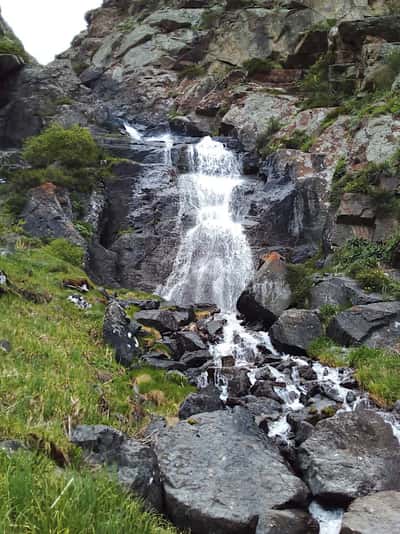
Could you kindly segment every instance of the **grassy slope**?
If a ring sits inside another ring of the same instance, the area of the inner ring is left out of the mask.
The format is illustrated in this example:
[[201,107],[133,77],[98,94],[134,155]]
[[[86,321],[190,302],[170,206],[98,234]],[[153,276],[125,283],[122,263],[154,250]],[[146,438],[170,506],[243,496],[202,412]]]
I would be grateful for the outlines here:
[[[62,288],[61,283],[64,278],[83,278],[86,274],[79,268],[64,259],[69,257],[78,262],[79,255],[65,243],[58,241],[45,247],[19,250],[16,254],[0,258],[0,269],[5,272],[16,288],[51,297],[51,302],[37,304],[12,292],[0,296],[0,339],[7,339],[13,347],[10,353],[0,352],[0,439],[19,438],[42,451],[58,450],[77,471],[68,473],[56,471],[53,463],[31,454],[9,460],[2,455],[0,462],[0,514],[7,522],[9,515],[27,514],[15,532],[117,532],[169,532],[158,527],[159,521],[141,514],[138,503],[122,496],[116,485],[110,485],[102,478],[95,480],[89,472],[80,471],[79,453],[68,443],[68,428],[78,423],[93,424],[101,423],[116,427],[133,435],[146,423],[149,414],[176,415],[179,403],[193,389],[184,382],[166,376],[163,372],[145,368],[128,371],[114,363],[112,350],[102,343],[102,324],[104,304],[101,294],[94,290],[84,297],[94,306],[90,310],[81,311],[66,299],[73,292]],[[73,499],[61,515],[49,511],[48,504],[57,496],[67,477],[76,476],[78,490],[72,491]],[[102,527],[94,527],[90,518],[99,513],[103,499],[107,502],[104,509],[117,518],[125,514],[125,519]],[[139,418],[132,387],[135,378],[140,384],[141,393],[156,392],[145,405],[145,413]],[[22,496],[16,482],[19,469],[32,473],[26,493]],[[87,530],[80,528],[73,510],[78,511],[87,522]],[[85,516],[86,504],[93,498],[95,502]],[[137,516],[137,527],[130,521]]]

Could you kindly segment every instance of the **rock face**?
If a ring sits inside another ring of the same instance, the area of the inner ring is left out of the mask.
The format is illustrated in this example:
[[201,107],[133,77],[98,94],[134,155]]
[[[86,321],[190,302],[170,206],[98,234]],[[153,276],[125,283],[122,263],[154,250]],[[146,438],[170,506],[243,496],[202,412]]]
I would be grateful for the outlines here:
[[127,367],[131,365],[134,359],[140,356],[141,353],[138,341],[136,337],[140,329],[140,325],[138,323],[131,321],[120,304],[113,300],[107,307],[104,319],[103,328],[103,334],[105,342],[112,346],[115,350],[115,357],[117,362]]
[[360,286],[353,279],[343,276],[336,276],[330,275],[316,279],[313,287],[311,290],[311,299],[310,304],[311,308],[320,308],[325,305],[330,305],[339,307],[343,307],[363,305],[381,302],[384,298],[379,294],[368,293],[360,288]]
[[178,527],[191,529],[194,534],[201,534],[205,532],[241,534],[247,532],[261,532],[273,532],[264,526],[273,520],[275,509],[291,508],[295,503],[302,504],[308,495],[303,483],[290,472],[277,451],[258,429],[249,413],[236,407],[233,412],[217,412],[197,415],[187,421],[180,422],[176,427],[160,432],[156,446],[165,495],[167,513]]
[[68,192],[50,183],[46,183],[41,186],[31,190],[27,203],[23,211],[22,216],[24,223],[24,228],[27,233],[35,237],[46,238],[64,238],[77,245],[84,245],[84,240],[72,223],[72,211],[71,204]]
[[307,350],[312,341],[323,335],[323,328],[319,317],[317,313],[309,310],[292,309],[284,312],[273,326],[270,331],[271,340],[275,346],[279,351],[291,354],[307,354]]
[[265,262],[257,272],[253,280],[239,298],[237,305],[238,309],[245,317],[249,321],[262,323],[267,327],[271,325],[291,303],[292,296],[290,288],[286,280],[286,267],[281,257],[276,253],[272,253],[266,257]]
[[299,447],[299,465],[313,495],[334,502],[345,503],[355,498],[364,496],[372,492],[400,489],[400,446],[393,434],[392,428],[377,413],[370,411],[358,411],[339,414],[332,418],[319,422],[311,436]]
[[357,499],[351,504],[348,510],[344,515],[342,528],[339,534],[374,534],[377,532],[383,532],[393,534],[397,532],[400,522],[400,492],[389,491],[381,492]]

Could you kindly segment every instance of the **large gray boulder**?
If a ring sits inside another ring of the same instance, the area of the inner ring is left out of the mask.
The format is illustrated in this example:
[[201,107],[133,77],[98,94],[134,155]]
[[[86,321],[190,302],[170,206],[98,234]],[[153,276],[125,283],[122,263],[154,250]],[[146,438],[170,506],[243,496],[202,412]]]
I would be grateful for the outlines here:
[[400,490],[400,445],[393,433],[391,426],[383,420],[381,416],[370,410],[361,410],[354,412],[341,413],[334,417],[319,422],[312,434],[300,447],[298,453],[299,466],[312,493],[316,497],[327,499],[331,502],[346,503],[356,498],[367,495],[373,492],[389,490]]
[[237,308],[245,317],[249,322],[262,322],[267,329],[290,305],[292,301],[292,295],[290,287],[286,279],[287,273],[286,265],[278,253],[273,252],[266,257],[265,261],[237,302]]
[[397,348],[400,332],[400,302],[395,302],[381,302],[365,305],[355,306],[336,315],[329,324],[327,329],[327,333],[333,340],[342,345],[349,346],[362,344],[374,348]]
[[220,411],[200,414],[180,423],[173,428],[163,430],[159,435],[156,447],[164,489],[166,512],[178,528],[190,529],[193,534],[202,534],[209,532],[215,534],[243,534],[257,531],[261,534],[274,531],[268,526],[277,510],[303,505],[307,496],[307,490],[303,482],[292,474],[275,447],[257,427],[251,415],[244,408],[236,408],[231,412]]
[[375,303],[384,300],[382,295],[374,293],[368,293],[362,289],[356,281],[348,277],[342,276],[327,275],[323,277],[319,277],[315,280],[315,284],[311,290],[311,297],[310,306],[314,309],[320,308],[325,305],[329,305],[341,307],[345,307]]
[[[189,312],[182,312],[166,310],[144,310],[136,313],[135,318],[139,323],[145,326],[153,328],[161,333],[176,332],[181,327],[188,324],[190,320]],[[200,348],[206,348],[204,346]]]
[[271,340],[275,346],[279,351],[294,354],[298,354],[302,355],[307,354],[307,350],[312,341],[323,335],[323,329],[321,321],[316,311],[296,309],[285,310],[278,320],[272,327],[270,331]]
[[400,492],[390,491],[385,492],[381,492],[357,499],[351,504],[348,510],[344,515],[342,527],[340,534],[375,534],[379,533],[392,534],[397,534],[400,526]]

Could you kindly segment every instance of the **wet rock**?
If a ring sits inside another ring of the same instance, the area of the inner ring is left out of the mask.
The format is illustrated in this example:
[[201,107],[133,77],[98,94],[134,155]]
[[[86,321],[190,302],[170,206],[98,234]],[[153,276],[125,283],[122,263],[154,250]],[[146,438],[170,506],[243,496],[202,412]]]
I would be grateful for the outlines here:
[[374,303],[382,301],[382,295],[372,293],[368,293],[361,288],[357,282],[348,277],[328,275],[317,279],[315,284],[311,290],[311,300],[310,304],[311,308],[319,308],[324,305],[331,305],[341,307],[347,307],[350,305],[362,305]]
[[238,310],[243,314],[248,321],[258,323],[262,323],[267,328],[290,306],[292,299],[292,294],[289,286],[286,280],[287,273],[285,264],[282,258],[278,254],[273,252],[266,257],[265,261],[261,267],[257,272],[253,280],[239,298],[237,305]]
[[188,368],[195,368],[200,367],[206,363],[213,360],[213,358],[210,353],[206,350],[198,350],[200,351],[188,352],[184,353],[184,355],[180,358],[180,362],[184,363]]
[[292,309],[284,312],[273,326],[270,331],[271,340],[277,349],[282,352],[301,355],[307,354],[307,350],[312,341],[323,335],[323,328],[321,322],[317,313],[313,311],[307,310]]
[[299,448],[299,466],[303,473],[304,479],[309,486],[313,495],[317,497],[344,504],[355,498],[367,495],[371,492],[400,489],[400,446],[393,434],[392,427],[373,411],[361,410],[360,411],[342,413],[318,423],[313,433]]
[[177,344],[179,353],[182,354],[189,352],[203,351],[203,354],[207,348],[204,342],[196,332],[187,331],[183,331],[178,333],[175,337]]
[[157,369],[161,369],[167,371],[173,370],[182,371],[186,371],[187,367],[185,363],[176,361],[169,358],[165,355],[160,353],[154,352],[150,352],[141,356],[142,361],[146,364]]
[[400,316],[400,302],[380,302],[371,304],[356,306],[338,314],[329,324],[327,330],[328,336],[341,345],[347,346],[363,344],[373,348],[379,348],[388,347],[395,348],[398,343],[398,339],[400,331],[400,325],[398,321]]
[[395,534],[398,530],[400,523],[400,492],[390,491],[385,491],[357,499],[351,504],[347,512],[344,514],[342,528],[339,534],[375,534],[379,532],[390,534]]
[[236,408],[230,412],[221,411],[197,415],[161,433],[156,448],[164,488],[166,511],[178,528],[189,529],[195,534],[207,532],[241,534],[245,532],[255,532],[257,524],[263,523],[274,514],[273,508],[282,508],[291,504],[301,505],[307,497],[307,490],[302,481],[291,473],[272,444],[256,426],[251,415],[244,408]]
[[119,303],[124,307],[135,306],[141,309],[142,310],[156,310],[160,308],[160,301],[156,300],[152,300],[148,299],[146,300],[130,299],[124,300],[118,299]]
[[119,482],[130,491],[142,497],[157,510],[162,511],[162,503],[160,479],[156,456],[151,448],[134,439],[127,439],[125,435],[113,428],[102,425],[89,426],[83,425],[77,427],[72,431],[71,442],[85,450],[87,460],[92,464],[105,464],[116,465]]
[[188,312],[180,312],[165,310],[144,310],[135,314],[135,319],[140,323],[148,327],[154,328],[162,334],[172,332],[176,332],[179,328],[188,324],[190,319]]
[[271,398],[267,398],[254,396],[253,395],[243,398],[244,404],[249,411],[254,417],[257,424],[259,424],[261,420],[267,419],[275,421],[281,416],[282,410],[282,406],[280,402]]
[[82,246],[85,242],[83,238],[76,229],[72,222],[72,213],[71,202],[67,191],[51,183],[47,183],[30,190],[27,202],[21,216],[24,221],[24,228],[27,233],[33,237],[46,238],[64,238],[76,245]]
[[215,388],[208,387],[204,390],[202,390],[198,393],[192,393],[186,398],[180,407],[179,412],[179,419],[187,419],[192,416],[200,413],[211,412],[224,409],[224,405],[220,398],[220,392]]
[[115,357],[117,362],[127,367],[131,365],[134,359],[140,356],[141,352],[139,347],[139,343],[136,337],[140,329],[140,325],[134,321],[131,321],[120,304],[113,300],[106,309],[103,326],[103,336],[106,343],[112,346],[115,350]]
[[215,339],[218,335],[222,334],[222,333],[225,323],[223,320],[210,320],[212,321],[207,321],[204,325],[204,329],[211,339]]
[[315,381],[317,378],[317,374],[314,370],[311,365],[307,365],[305,366],[301,366],[299,369],[299,373],[300,377],[307,381]]
[[319,530],[319,526],[316,520],[312,518],[309,514],[303,511],[294,509],[292,510],[276,510],[267,515],[267,517],[263,518],[261,517],[258,526],[257,524],[256,534],[318,534]]
[[253,396],[260,397],[266,397],[273,400],[277,402],[284,403],[280,396],[276,393],[272,383],[268,381],[259,381],[250,389]]
[[228,392],[230,396],[239,397],[247,395],[250,389],[251,385],[247,370],[243,368],[233,367],[228,367],[223,370],[223,374],[228,380],[229,384],[228,388]]

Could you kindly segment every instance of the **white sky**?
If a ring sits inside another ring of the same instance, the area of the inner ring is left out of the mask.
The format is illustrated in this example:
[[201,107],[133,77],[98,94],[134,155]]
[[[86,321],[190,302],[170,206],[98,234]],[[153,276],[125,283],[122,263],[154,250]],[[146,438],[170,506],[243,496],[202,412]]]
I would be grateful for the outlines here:
[[0,4],[3,17],[22,41],[27,51],[40,62],[45,64],[53,60],[55,55],[67,49],[74,36],[87,27],[83,16],[88,10],[98,7],[102,4],[102,0],[0,0]]

